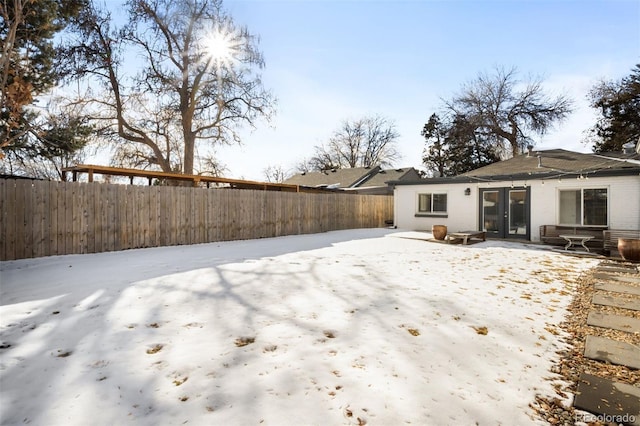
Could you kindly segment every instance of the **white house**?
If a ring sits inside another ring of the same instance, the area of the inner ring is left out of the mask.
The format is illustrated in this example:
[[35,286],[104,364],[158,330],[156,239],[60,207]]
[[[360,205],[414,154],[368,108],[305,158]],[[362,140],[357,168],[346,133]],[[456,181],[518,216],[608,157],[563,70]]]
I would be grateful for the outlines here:
[[603,154],[585,154],[558,149],[526,153],[455,177],[388,182],[394,187],[395,224],[398,228],[416,230],[431,230],[432,225],[446,225],[449,231],[484,230],[488,237],[540,241],[540,225],[563,225],[586,229],[611,229],[640,230],[640,153],[635,149],[628,149],[624,152]]

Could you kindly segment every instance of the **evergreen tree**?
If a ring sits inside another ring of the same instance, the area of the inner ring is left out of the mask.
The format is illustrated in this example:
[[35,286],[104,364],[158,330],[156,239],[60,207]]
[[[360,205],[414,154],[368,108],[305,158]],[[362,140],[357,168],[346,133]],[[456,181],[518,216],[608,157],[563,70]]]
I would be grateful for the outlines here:
[[449,130],[441,121],[437,114],[435,113],[430,116],[428,121],[424,126],[421,135],[426,139],[426,145],[423,151],[423,163],[428,170],[439,177],[449,176],[449,152],[447,140]]
[[448,158],[450,162],[449,174],[453,176],[468,172],[501,160],[496,148],[499,144],[496,135],[489,131],[484,131],[481,126],[464,116],[460,115],[456,115],[451,122],[447,138],[447,143],[449,154]]
[[426,140],[426,146],[424,151],[423,162],[426,168],[439,177],[448,176],[455,176],[501,160],[495,149],[496,143],[494,135],[489,132],[483,133],[479,130],[480,126],[461,115],[456,115],[444,122],[435,114],[433,114],[423,128],[422,135]]
[[44,127],[38,111],[30,107],[37,101],[37,97],[46,93],[60,81],[58,52],[53,40],[87,4],[87,0],[4,0],[0,8],[0,38],[2,42],[2,55],[0,59],[1,100],[0,105],[0,157],[12,152],[22,156],[38,155],[45,150],[50,154],[63,151],[68,152],[78,148],[77,141],[61,140],[58,136],[51,138],[51,128]]
[[593,152],[620,151],[625,143],[639,143],[640,137],[640,63],[632,69],[631,75],[623,78],[619,81],[602,81],[593,88],[590,93],[591,106],[598,109],[601,115],[598,121],[590,131],[594,141]]

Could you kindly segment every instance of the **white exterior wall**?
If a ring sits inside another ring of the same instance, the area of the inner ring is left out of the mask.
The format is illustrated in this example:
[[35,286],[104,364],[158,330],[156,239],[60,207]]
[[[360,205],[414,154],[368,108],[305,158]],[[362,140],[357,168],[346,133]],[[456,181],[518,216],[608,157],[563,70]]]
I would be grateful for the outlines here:
[[[425,231],[431,231],[432,225],[446,225],[449,231],[476,230],[478,225],[478,191],[476,186],[472,184],[439,184],[435,185],[398,185],[394,191],[394,209],[395,224],[398,228]],[[418,197],[419,193],[447,193],[447,217],[415,217],[418,210]],[[466,188],[471,188],[471,195],[467,196],[464,192]]]
[[[433,224],[447,225],[449,231],[478,230],[479,202],[479,188],[511,187],[512,183],[517,187],[526,186],[530,188],[531,215],[530,222],[530,237],[532,241],[540,241],[539,229],[540,225],[554,225],[559,223],[559,189],[608,188],[608,228],[613,229],[640,229],[640,176],[631,176],[591,178],[584,180],[570,178],[545,180],[543,185],[541,180],[469,184],[397,185],[394,192],[395,206],[395,224],[398,228],[415,230],[430,231]],[[447,217],[416,217],[419,193],[438,193],[447,192]],[[463,195],[466,188],[471,188],[471,196]]]
[[603,188],[608,188],[608,228],[613,229],[640,229],[640,176],[622,176],[618,177],[611,177],[591,178],[584,180],[574,178],[546,180],[543,186],[540,181],[533,181],[531,191],[531,239],[539,242],[539,226],[559,224],[559,208],[558,203],[559,197],[558,193],[560,189]]

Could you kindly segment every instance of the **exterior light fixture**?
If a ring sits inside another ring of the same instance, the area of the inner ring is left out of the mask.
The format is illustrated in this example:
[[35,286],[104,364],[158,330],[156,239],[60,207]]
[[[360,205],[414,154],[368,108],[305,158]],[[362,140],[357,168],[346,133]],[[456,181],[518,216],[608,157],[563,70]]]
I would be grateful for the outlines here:
[[471,194],[471,190],[470,188],[466,188],[464,192],[466,196],[469,196]]

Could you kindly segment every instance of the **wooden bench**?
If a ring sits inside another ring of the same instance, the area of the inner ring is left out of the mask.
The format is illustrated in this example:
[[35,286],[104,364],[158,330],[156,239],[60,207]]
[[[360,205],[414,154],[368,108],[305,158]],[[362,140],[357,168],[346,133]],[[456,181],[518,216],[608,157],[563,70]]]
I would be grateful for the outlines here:
[[603,232],[608,228],[604,227],[593,227],[571,226],[545,225],[540,225],[540,241],[546,244],[566,246],[567,242],[565,238],[560,237],[560,235],[586,235],[594,237],[586,243],[589,247],[600,250],[603,250],[604,237]]
[[611,254],[611,250],[617,250],[618,244],[618,238],[629,238],[640,239],[640,230],[625,230],[612,229],[608,230],[603,230],[603,240],[604,238],[603,246],[605,255],[609,256]]
[[463,239],[463,245],[467,245],[468,241],[472,238],[482,239],[482,241],[486,241],[486,232],[482,231],[463,231],[457,232],[448,233],[445,238],[448,244],[450,244],[452,240]]

